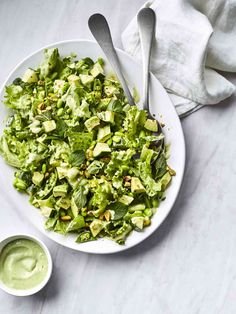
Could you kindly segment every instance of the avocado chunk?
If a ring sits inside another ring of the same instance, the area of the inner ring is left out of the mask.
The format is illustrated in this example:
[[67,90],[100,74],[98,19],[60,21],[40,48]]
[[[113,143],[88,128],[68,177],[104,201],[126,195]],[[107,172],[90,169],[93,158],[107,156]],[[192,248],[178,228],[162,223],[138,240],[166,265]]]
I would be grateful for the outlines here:
[[157,122],[156,120],[147,119],[144,125],[144,127],[148,130],[153,132],[157,132],[158,131],[158,127]]
[[38,81],[38,79],[37,75],[34,70],[30,69],[27,69],[23,75],[22,80],[23,82],[30,83],[34,83]]
[[110,125],[107,125],[102,128],[99,128],[97,136],[97,140],[100,142],[104,142],[110,138],[112,134],[110,127]]
[[68,189],[68,185],[67,184],[64,184],[56,186],[53,188],[53,196],[55,197],[62,196],[60,197],[65,197],[67,194]]
[[68,76],[68,81],[71,86],[73,84],[78,85],[79,81],[80,81],[80,77],[76,75],[72,74]]
[[56,124],[54,120],[50,120],[48,121],[44,121],[43,124],[44,129],[46,133],[48,133],[56,129]]
[[136,193],[141,193],[145,192],[145,189],[141,182],[139,178],[135,177],[132,177],[131,180],[131,192]]
[[122,195],[119,199],[118,201],[126,205],[128,205],[135,199],[133,197],[126,195]]
[[75,179],[78,174],[79,174],[79,170],[75,167],[70,168],[67,172],[67,175],[66,175],[69,180],[71,180]]
[[93,156],[96,157],[97,157],[104,153],[108,153],[112,151],[111,150],[109,146],[107,145],[109,144],[103,143],[97,143],[93,151]]
[[80,74],[79,76],[81,81],[83,85],[86,85],[92,83],[94,81],[94,77],[91,75]]
[[104,111],[99,113],[98,112],[98,117],[103,121],[108,122],[113,124],[114,122],[114,112],[110,111]]
[[89,132],[93,131],[91,130],[93,129],[100,124],[100,119],[96,116],[94,116],[85,121],[85,123],[84,123]]
[[132,217],[131,220],[132,223],[137,229],[142,230],[144,226],[144,217],[140,217],[140,216],[138,217]]
[[45,206],[42,206],[41,209],[41,213],[44,217],[49,218],[52,212],[53,208]]
[[44,178],[44,175],[42,173],[38,172],[34,172],[32,179],[32,182],[36,185],[40,185]]
[[94,219],[90,225],[90,229],[93,236],[96,237],[101,231],[104,227],[105,226],[103,221],[99,220],[100,219],[95,219],[95,221]]
[[130,212],[141,211],[145,210],[145,208],[146,208],[144,204],[135,204],[137,205],[130,206],[129,209]]
[[58,178],[60,180],[66,177],[67,176],[68,168],[66,167],[56,167]]
[[67,198],[61,197],[56,203],[56,205],[60,207],[61,208],[62,208],[66,210],[71,206],[71,202],[69,198]]
[[96,62],[90,72],[93,77],[96,77],[100,74],[104,74],[104,71],[101,65],[97,62]]

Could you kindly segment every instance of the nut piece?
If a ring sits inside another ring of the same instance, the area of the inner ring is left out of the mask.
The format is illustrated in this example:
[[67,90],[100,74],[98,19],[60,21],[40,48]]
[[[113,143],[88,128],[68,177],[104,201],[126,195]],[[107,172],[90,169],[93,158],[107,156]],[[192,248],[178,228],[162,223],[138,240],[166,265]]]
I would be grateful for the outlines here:
[[71,216],[67,215],[63,216],[61,218],[62,221],[70,221],[72,219]]
[[38,106],[39,111],[40,110],[44,110],[46,107],[44,103],[40,103]]
[[39,80],[38,83],[39,86],[43,86],[45,83],[43,80]]
[[103,212],[102,214],[99,215],[99,219],[102,220],[103,220],[104,216]]
[[110,221],[111,217],[111,215],[110,210],[109,212],[108,210],[104,212],[104,216],[106,220],[106,221]]
[[131,176],[125,176],[124,179],[125,182],[130,182],[131,180]]
[[147,217],[145,217],[143,225],[145,226],[149,226],[151,224],[151,220]]
[[176,175],[176,171],[175,170],[171,168],[167,165],[167,170],[171,176],[175,176]]

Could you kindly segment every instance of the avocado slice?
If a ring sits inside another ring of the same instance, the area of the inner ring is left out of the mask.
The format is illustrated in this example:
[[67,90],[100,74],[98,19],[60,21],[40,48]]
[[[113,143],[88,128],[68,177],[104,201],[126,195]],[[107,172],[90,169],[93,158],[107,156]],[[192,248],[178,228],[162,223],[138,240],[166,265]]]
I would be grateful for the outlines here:
[[94,237],[96,237],[101,231],[104,227],[105,226],[104,222],[98,219],[94,219],[96,220],[93,220],[89,227],[90,227],[91,232]]
[[85,121],[85,123],[84,123],[89,132],[93,131],[91,130],[93,129],[100,124],[100,119],[96,116],[94,116]]
[[38,79],[37,75],[34,70],[31,69],[27,69],[23,75],[22,77],[22,81],[28,83],[34,83],[38,81]]
[[45,121],[42,123],[46,133],[48,133],[56,129],[56,124],[54,120],[48,120],[50,121]]
[[136,227],[138,228],[136,229],[142,230],[144,226],[144,217],[140,217],[140,216],[138,217],[132,217],[131,220],[132,224]]
[[40,185],[44,178],[44,175],[42,173],[38,172],[34,172],[33,174],[32,181],[35,185]]
[[137,205],[130,206],[129,209],[130,212],[141,211],[145,210],[145,208],[146,208],[144,204],[135,204]]
[[102,128],[99,128],[98,132],[97,137],[98,142],[104,142],[110,138],[112,134],[110,127],[110,125],[107,125]]
[[58,185],[53,188],[53,196],[56,197],[60,196],[65,197],[67,194],[68,189],[68,185],[66,184],[61,184],[63,185]]
[[96,62],[90,72],[93,77],[96,77],[100,74],[104,74],[104,71],[101,65],[97,62]]
[[105,111],[98,113],[98,117],[103,121],[111,123],[114,123],[114,112],[110,111]]
[[97,143],[93,151],[93,156],[96,157],[97,157],[104,153],[108,153],[112,151],[111,150],[109,146],[107,145],[109,144],[103,143]]
[[56,167],[58,178],[60,180],[66,177],[67,176],[68,168],[66,167]]
[[86,85],[92,83],[94,81],[94,77],[91,75],[80,74],[79,76],[81,81],[83,85]]
[[56,203],[56,205],[66,210],[71,206],[71,202],[69,198],[67,198],[61,197]]
[[80,77],[76,75],[72,74],[68,76],[68,81],[71,86],[73,84],[78,85],[79,81],[80,81]]
[[136,193],[141,193],[145,192],[145,189],[141,182],[139,178],[135,177],[132,177],[131,180],[131,192]]
[[155,132],[159,131],[158,130],[158,125],[156,120],[148,119],[147,119],[144,125],[144,129],[145,128],[150,131]]
[[52,212],[53,208],[45,206],[42,206],[41,209],[41,213],[44,217],[49,218]]
[[79,174],[79,170],[75,167],[70,168],[67,172],[67,177],[70,181],[71,180],[75,179],[78,174]]
[[135,199],[133,197],[126,195],[122,195],[119,199],[118,201],[126,205],[128,205]]

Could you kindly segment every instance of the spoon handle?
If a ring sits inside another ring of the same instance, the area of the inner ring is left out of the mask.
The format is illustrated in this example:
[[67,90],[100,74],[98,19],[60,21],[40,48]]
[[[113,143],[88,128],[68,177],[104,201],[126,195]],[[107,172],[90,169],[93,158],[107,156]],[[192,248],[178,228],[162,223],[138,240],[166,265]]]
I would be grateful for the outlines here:
[[143,65],[143,109],[147,110],[150,115],[149,104],[149,70],[151,51],[154,36],[155,30],[155,25],[156,21],[155,12],[150,8],[143,8],[138,14],[137,19],[141,46]]
[[135,105],[134,101],[126,82],[121,70],[121,66],[115,49],[113,44],[109,27],[107,22],[104,16],[100,14],[93,14],[89,19],[88,23],[90,30],[94,37],[106,56],[114,71],[123,88],[125,94],[127,98],[130,105]]

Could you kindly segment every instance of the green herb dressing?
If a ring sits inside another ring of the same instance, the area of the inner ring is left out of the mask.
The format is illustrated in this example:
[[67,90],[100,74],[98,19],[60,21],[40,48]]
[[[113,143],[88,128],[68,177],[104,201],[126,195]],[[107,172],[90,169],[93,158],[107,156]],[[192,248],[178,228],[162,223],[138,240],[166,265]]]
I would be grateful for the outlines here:
[[6,245],[2,250],[0,254],[0,280],[8,287],[13,289],[24,290],[30,289],[36,286],[42,282],[46,276],[48,269],[48,260],[46,255],[44,251],[41,246],[34,241],[22,238],[20,239],[14,240]]

